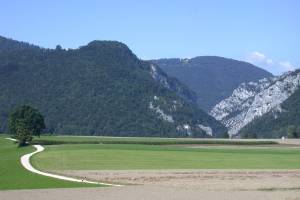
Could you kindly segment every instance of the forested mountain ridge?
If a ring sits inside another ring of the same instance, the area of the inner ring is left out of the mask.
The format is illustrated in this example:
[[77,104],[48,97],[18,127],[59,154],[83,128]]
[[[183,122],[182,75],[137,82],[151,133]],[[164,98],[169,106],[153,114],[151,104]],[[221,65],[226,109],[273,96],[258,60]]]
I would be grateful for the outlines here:
[[9,51],[25,49],[31,49],[35,48],[38,49],[41,47],[24,42],[17,41],[12,39],[10,39],[0,36],[0,52],[5,51],[5,52]]
[[220,101],[230,96],[234,89],[235,89],[243,82],[257,81],[260,79],[274,76],[272,74],[251,64],[245,62],[214,56],[200,56],[190,59],[178,59],[180,58],[151,60],[150,62],[157,64],[161,68],[170,76],[175,77],[196,93],[197,97],[197,102],[200,108],[209,111]]
[[[129,49],[125,44],[113,41],[94,41],[77,49],[64,50],[60,48],[52,49],[46,49],[24,43],[19,44],[19,49],[16,41],[0,38],[0,90],[0,121],[1,131],[5,131],[7,127],[7,115],[15,106],[27,104],[39,109],[45,116],[47,131],[52,133],[63,134],[107,135],[130,136],[161,136],[174,137],[183,136],[200,137],[221,136],[227,129],[212,117],[194,106],[195,95],[175,79],[171,79],[156,66],[144,61],[139,60]],[[11,41],[12,46],[8,46]]]

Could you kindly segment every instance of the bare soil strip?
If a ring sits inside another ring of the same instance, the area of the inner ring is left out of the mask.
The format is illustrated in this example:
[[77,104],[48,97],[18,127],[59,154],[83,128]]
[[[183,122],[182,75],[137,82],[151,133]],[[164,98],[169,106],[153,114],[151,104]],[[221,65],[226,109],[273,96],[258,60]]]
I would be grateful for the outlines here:
[[97,200],[101,199],[106,200],[179,200],[197,200],[201,199],[208,200],[300,200],[300,190],[260,191],[255,190],[253,191],[242,191],[214,190],[196,189],[193,187],[176,187],[152,185],[134,185],[136,186],[112,187],[95,188],[75,189],[67,189],[27,190],[5,191],[0,191],[0,199],[7,200],[73,200],[81,200],[85,199],[92,200]]
[[86,177],[91,180],[109,182],[116,181],[123,184],[132,185],[145,185],[162,186],[186,188],[194,188],[198,190],[225,190],[236,191],[273,189],[273,190],[285,188],[285,189],[300,188],[300,170],[111,170],[101,171],[75,170],[73,171],[53,171],[56,173],[64,174],[69,176],[82,177]]

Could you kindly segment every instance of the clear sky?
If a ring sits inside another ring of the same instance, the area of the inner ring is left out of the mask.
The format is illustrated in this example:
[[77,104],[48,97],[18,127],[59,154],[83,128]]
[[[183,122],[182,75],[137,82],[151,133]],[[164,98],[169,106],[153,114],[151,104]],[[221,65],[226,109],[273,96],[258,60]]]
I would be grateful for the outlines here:
[[46,1],[36,0],[0,0],[0,35],[18,40],[26,41],[45,47],[54,48],[58,43],[64,48],[76,48],[87,43],[92,40],[116,40],[126,43],[139,58],[150,59],[168,57],[176,57],[187,58],[204,55],[217,55],[251,62],[276,74],[295,68],[300,67],[300,0],[180,0],[93,0],[50,0]]

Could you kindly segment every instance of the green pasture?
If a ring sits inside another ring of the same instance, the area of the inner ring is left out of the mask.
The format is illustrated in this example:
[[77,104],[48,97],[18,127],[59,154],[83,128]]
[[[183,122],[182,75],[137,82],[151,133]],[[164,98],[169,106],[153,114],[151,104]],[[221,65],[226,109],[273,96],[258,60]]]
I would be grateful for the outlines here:
[[65,181],[59,180],[38,175],[30,172],[23,168],[20,162],[20,157],[23,155],[34,151],[34,148],[30,146],[22,148],[18,148],[16,144],[13,141],[7,140],[0,136],[0,190],[17,189],[29,189],[52,188],[59,188],[82,187],[95,187],[95,185],[80,183],[76,183]]
[[215,147],[197,148],[177,147],[153,145],[139,145],[117,144],[75,144],[71,145],[50,145],[46,147],[46,151],[33,157],[33,163],[37,168],[47,170],[123,170],[146,169],[300,169],[300,148],[274,148],[270,147],[266,148],[246,147]]
[[[107,137],[87,137],[65,136],[44,136],[34,139],[34,143],[42,143],[47,150],[34,156],[31,161],[34,166],[42,171],[61,170],[148,170],[173,169],[300,169],[300,148],[281,147],[275,142],[267,140],[227,140],[205,139],[195,139],[187,138],[183,139],[161,138],[129,138]],[[76,187],[95,187],[95,185],[69,182],[42,176],[29,172],[22,167],[20,161],[20,157],[35,150],[31,145],[23,148],[18,148],[14,142],[4,139],[5,136],[0,136],[0,190],[15,189],[61,188]],[[193,145],[206,145],[200,148],[189,148]],[[218,145],[220,146],[209,146],[210,144]]]

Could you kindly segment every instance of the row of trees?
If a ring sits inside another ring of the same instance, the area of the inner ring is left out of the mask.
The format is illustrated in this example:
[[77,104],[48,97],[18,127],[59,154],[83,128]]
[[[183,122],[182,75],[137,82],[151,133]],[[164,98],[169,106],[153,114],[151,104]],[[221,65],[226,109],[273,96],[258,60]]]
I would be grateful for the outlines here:
[[[32,141],[34,135],[35,136],[39,136],[42,132],[42,130],[46,128],[44,120],[44,118],[40,112],[36,109],[25,105],[23,106],[18,107],[11,112],[9,116],[9,130],[11,135],[18,140],[18,145],[20,146],[24,146]],[[228,133],[225,133],[223,137],[228,138]]]
[[243,138],[280,138],[283,136],[291,139],[296,138],[300,138],[300,124],[299,126],[295,125],[287,125],[275,130],[269,130],[268,135],[264,134],[263,137],[258,137],[262,135],[255,133],[257,132],[241,132],[242,139]]
[[[44,118],[40,112],[36,109],[29,106],[24,105],[17,108],[10,113],[9,120],[9,126],[10,134],[15,138],[18,140],[18,145],[20,146],[24,146],[29,143],[30,143],[34,135],[35,136],[39,136],[42,132],[42,130],[46,128],[44,120]],[[285,134],[289,138],[300,138],[300,126],[290,125],[285,129]],[[228,132],[223,135],[224,138],[229,138]],[[253,135],[247,137],[250,138],[257,138],[257,136]]]

